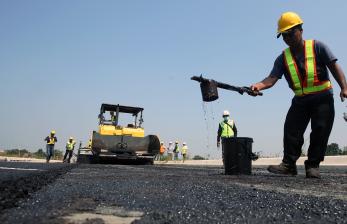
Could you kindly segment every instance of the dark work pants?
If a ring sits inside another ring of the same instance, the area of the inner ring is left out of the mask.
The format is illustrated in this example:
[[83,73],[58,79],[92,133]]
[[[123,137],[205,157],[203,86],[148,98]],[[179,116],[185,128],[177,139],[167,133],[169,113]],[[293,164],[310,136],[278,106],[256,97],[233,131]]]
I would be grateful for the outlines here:
[[52,157],[54,156],[54,144],[47,144],[46,147],[46,160],[48,163],[51,158]]
[[69,164],[72,156],[73,150],[66,150],[63,160],[65,163],[67,155],[68,157],[67,163],[68,162]]
[[319,167],[320,162],[324,160],[324,156],[326,151],[328,141],[333,125],[335,112],[334,109],[334,100],[332,94],[326,94],[321,97],[311,96],[307,96],[302,98],[294,97],[292,101],[292,104],[288,112],[284,126],[284,153],[283,162],[289,164],[294,165],[301,154],[302,146],[304,142],[304,133],[310,121],[311,123],[310,144],[308,150],[308,158],[305,162],[305,167]]

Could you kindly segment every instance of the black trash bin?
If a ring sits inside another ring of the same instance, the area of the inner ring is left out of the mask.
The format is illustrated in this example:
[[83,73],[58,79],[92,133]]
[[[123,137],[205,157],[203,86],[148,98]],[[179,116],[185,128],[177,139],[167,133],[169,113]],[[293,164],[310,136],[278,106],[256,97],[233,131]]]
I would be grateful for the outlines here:
[[227,138],[223,139],[224,160],[224,167],[226,175],[236,175],[241,174],[250,175],[252,168],[252,162],[251,158],[252,148],[253,139],[246,137],[234,137],[232,138]]

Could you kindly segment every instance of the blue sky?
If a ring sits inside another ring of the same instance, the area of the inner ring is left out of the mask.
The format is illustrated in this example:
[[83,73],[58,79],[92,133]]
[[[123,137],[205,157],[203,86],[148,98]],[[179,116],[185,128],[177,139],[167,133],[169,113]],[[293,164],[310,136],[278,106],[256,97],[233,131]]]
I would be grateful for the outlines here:
[[[43,139],[52,128],[57,131],[58,143],[56,148],[63,148],[70,135],[84,142],[97,127],[97,115],[102,102],[144,107],[144,125],[147,134],[158,134],[164,142],[173,141],[187,142],[191,154],[210,155],[214,159],[222,154],[215,146],[217,126],[223,110],[228,109],[238,128],[240,136],[254,138],[253,150],[273,155],[282,153],[283,124],[292,94],[283,78],[274,87],[264,92],[264,96],[255,98],[223,90],[219,91],[220,99],[212,103],[202,103],[199,84],[190,80],[190,76],[202,74],[209,78],[235,85],[247,86],[264,78],[271,70],[274,60],[286,46],[281,39],[276,39],[277,20],[282,12],[293,11],[299,13],[304,21],[304,38],[314,38],[325,42],[337,57],[342,68],[347,70],[345,13],[347,9],[347,2],[341,1],[202,1],[179,0],[175,1],[93,1],[89,0],[59,1],[32,1],[0,0],[0,103],[1,107],[0,126],[0,148],[25,148],[33,150],[45,147]],[[346,127],[341,114],[347,110],[346,103],[341,103],[338,96],[340,89],[334,80],[336,117],[330,140],[342,146],[347,146]]]

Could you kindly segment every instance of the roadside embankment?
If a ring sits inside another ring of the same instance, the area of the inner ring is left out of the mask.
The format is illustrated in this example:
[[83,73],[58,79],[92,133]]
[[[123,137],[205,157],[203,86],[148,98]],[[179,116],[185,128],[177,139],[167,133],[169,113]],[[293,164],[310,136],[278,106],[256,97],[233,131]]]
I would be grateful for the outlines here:
[[[27,162],[40,163],[44,163],[47,161],[44,159],[29,158],[17,157],[12,157],[4,156],[0,156],[0,162],[8,161],[9,162]],[[51,158],[50,163],[52,163],[63,162],[59,160],[54,160],[52,159]]]

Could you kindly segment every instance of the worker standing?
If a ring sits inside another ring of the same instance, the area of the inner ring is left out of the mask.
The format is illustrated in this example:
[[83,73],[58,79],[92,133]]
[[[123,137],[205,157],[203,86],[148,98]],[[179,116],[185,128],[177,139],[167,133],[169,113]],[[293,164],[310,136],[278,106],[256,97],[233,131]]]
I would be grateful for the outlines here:
[[166,150],[166,147],[164,146],[164,142],[161,142],[160,145],[160,150],[158,155],[157,156],[157,160],[160,161],[163,157]]
[[46,145],[46,161],[48,164],[51,158],[54,154],[54,148],[55,144],[57,141],[57,137],[55,136],[56,132],[53,130],[49,133],[51,134],[44,139],[45,140],[47,144]]
[[188,146],[187,145],[185,142],[183,142],[181,150],[182,157],[183,163],[184,163],[187,157]]
[[[72,138],[71,136],[66,144],[66,150],[63,160],[63,162],[71,163],[70,162],[73,152],[76,142],[74,141],[73,137]],[[66,159],[67,155],[68,157],[66,161]]]
[[341,88],[340,95],[342,102],[347,96],[347,86],[345,76],[342,70],[338,64],[337,59],[325,44],[316,40],[303,40],[303,31],[302,27],[303,21],[295,12],[287,12],[282,14],[278,22],[277,39],[282,35],[284,41],[289,47],[284,50],[276,59],[272,70],[268,77],[260,82],[251,85],[251,90],[258,91],[269,88],[271,88],[284,74],[289,86],[295,94],[285,120],[283,141],[284,145],[284,156],[281,164],[269,166],[268,171],[272,173],[290,175],[297,175],[297,171],[296,162],[300,156],[302,147],[304,140],[303,136],[309,122],[311,121],[310,145],[308,149],[308,158],[305,162],[306,178],[320,178],[319,164],[323,161],[328,141],[333,124],[335,112],[332,85],[329,77],[328,68]]
[[179,150],[180,152],[179,145],[178,141],[176,141],[175,144],[173,151],[174,155],[174,160],[178,160]]
[[114,111],[110,111],[110,120],[112,123],[112,124],[116,125],[116,118],[114,114]]
[[219,149],[220,145],[220,141],[222,138],[222,153],[223,165],[225,164],[224,149],[223,144],[224,146],[223,141],[228,138],[237,137],[237,129],[235,124],[233,120],[231,119],[230,118],[230,114],[228,110],[225,110],[222,115],[223,119],[219,124],[217,135],[217,146]]
[[173,143],[174,142],[170,141],[168,146],[167,147],[167,156],[166,161],[172,160],[173,156],[173,152],[174,148]]

